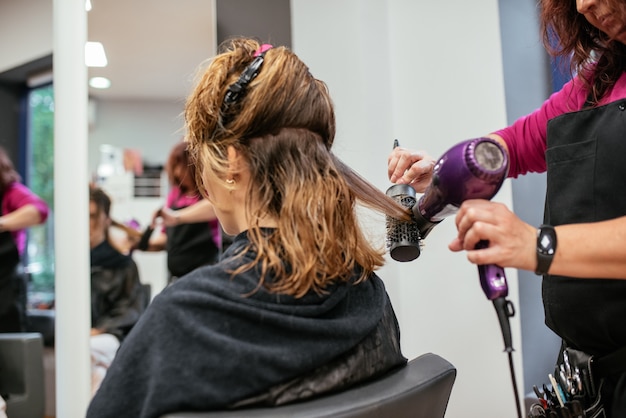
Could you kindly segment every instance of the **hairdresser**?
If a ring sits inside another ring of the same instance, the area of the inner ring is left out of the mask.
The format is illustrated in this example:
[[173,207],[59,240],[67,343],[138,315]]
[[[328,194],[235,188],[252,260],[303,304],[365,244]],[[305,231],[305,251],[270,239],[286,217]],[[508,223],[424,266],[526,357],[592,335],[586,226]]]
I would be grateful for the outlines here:
[[21,183],[21,178],[4,149],[0,148],[0,332],[24,332],[26,325],[26,311],[27,287],[26,278],[21,268],[20,263],[26,244],[26,229],[32,226],[41,224],[46,221],[49,211],[47,204],[38,196]]
[[96,392],[121,343],[140,317],[147,303],[141,284],[138,268],[131,255],[123,253],[111,236],[110,229],[122,225],[110,218],[111,206],[111,198],[101,189],[90,185],[89,192],[90,261],[91,317],[90,343],[91,366],[91,394]]
[[[539,227],[525,223],[502,204],[486,201],[466,201],[456,216],[458,235],[448,246],[453,251],[466,250],[468,259],[474,264],[493,264],[532,271],[543,276],[543,297],[546,325],[563,339],[563,345],[601,359],[616,358],[605,371],[595,370],[596,386],[603,380],[601,393],[607,417],[626,417],[626,280],[626,163],[626,2],[615,0],[542,0],[540,4],[544,44],[553,55],[571,59],[573,78],[534,112],[516,121],[513,125],[489,135],[504,145],[511,159],[509,178],[532,172],[547,172],[547,192],[543,225]],[[388,174],[393,183],[407,183],[427,177],[432,171],[432,164],[419,153],[396,148],[389,157]],[[474,250],[479,240],[489,240],[490,246],[486,249]],[[414,182],[424,189],[424,181]]]
[[201,195],[196,182],[194,167],[191,162],[186,142],[180,141],[170,150],[165,169],[170,185],[170,190],[167,197],[165,206],[154,213],[149,230],[153,231],[159,222],[162,228],[152,234],[146,245],[138,247],[139,250],[150,251],[167,251],[167,264],[169,273],[168,282],[169,284],[200,266],[213,264],[217,262],[221,251],[221,228],[218,221],[211,203]]

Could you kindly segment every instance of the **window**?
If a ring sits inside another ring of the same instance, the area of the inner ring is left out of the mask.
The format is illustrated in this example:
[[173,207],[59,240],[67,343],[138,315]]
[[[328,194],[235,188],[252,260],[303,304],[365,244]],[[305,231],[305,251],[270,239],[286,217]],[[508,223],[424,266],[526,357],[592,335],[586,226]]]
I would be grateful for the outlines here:
[[27,114],[26,122],[26,181],[29,188],[47,202],[50,208],[50,216],[45,224],[29,228],[27,250],[25,256],[25,262],[31,278],[29,292],[29,307],[49,307],[54,301],[54,214],[54,184],[53,180],[54,170],[54,102],[53,86],[49,84],[44,86],[33,88],[28,93],[26,110]]

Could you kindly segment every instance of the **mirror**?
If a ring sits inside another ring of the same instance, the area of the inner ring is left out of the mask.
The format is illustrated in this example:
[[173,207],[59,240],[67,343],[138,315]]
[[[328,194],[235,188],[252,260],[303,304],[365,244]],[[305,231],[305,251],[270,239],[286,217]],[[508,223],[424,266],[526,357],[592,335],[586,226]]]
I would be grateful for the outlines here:
[[[150,223],[152,214],[164,203],[167,192],[167,181],[162,172],[162,167],[172,146],[182,137],[182,113],[185,98],[191,88],[196,70],[203,61],[216,53],[215,1],[199,0],[91,0],[92,9],[87,13],[89,42],[99,42],[103,45],[108,63],[106,67],[89,67],[87,77],[106,77],[112,82],[109,89],[89,88],[89,126],[88,169],[93,181],[102,186],[112,198],[112,218],[123,223],[136,223],[141,230]],[[158,253],[135,252],[134,257],[140,270],[142,281],[151,285],[155,295],[167,284],[166,254]]]
[[89,160],[89,171],[94,173],[99,162],[99,147],[103,144],[139,150],[143,161],[149,165],[162,163],[171,145],[180,138],[182,121],[179,117],[186,97],[191,87],[195,71],[202,61],[215,54],[216,47],[215,20],[215,2],[204,0],[181,0],[174,2],[167,0],[91,0],[92,8],[88,13],[88,41],[103,43],[108,63],[107,67],[89,67],[88,77],[105,77],[112,81],[109,89],[89,88],[90,103]]
[[88,77],[101,76],[111,80],[111,88],[104,90],[90,88],[89,170],[94,173],[100,158],[98,149],[101,144],[108,144],[123,148],[130,147],[140,150],[142,158],[147,164],[163,163],[169,149],[182,135],[180,114],[186,97],[193,85],[193,79],[200,65],[216,53],[217,45],[226,38],[237,35],[254,36],[277,45],[291,46],[290,1],[285,0],[181,0],[174,2],[170,0],[91,0],[92,7],[88,14],[88,41],[103,43],[109,64],[104,68],[90,67]]
[[[171,148],[183,135],[182,113],[185,99],[193,86],[194,77],[202,64],[216,53],[217,45],[226,38],[237,35],[255,36],[264,41],[287,46],[291,45],[290,11],[289,0],[177,0],[91,0],[92,7],[88,14],[88,41],[102,43],[108,62],[107,67],[89,67],[88,77],[105,77],[111,80],[110,88],[103,90],[90,88],[88,166],[93,181],[99,182],[113,198],[112,217],[121,222],[136,220],[143,227],[148,224],[153,212],[164,203],[167,190],[167,181],[160,172]],[[136,252],[134,255],[144,278],[153,281],[153,295],[166,284],[165,254]],[[103,172],[117,172],[123,175],[111,177],[103,184]],[[152,192],[143,186],[150,182],[155,186]],[[98,170],[100,163],[108,163],[106,170]],[[135,173],[126,171],[132,167],[138,168]]]

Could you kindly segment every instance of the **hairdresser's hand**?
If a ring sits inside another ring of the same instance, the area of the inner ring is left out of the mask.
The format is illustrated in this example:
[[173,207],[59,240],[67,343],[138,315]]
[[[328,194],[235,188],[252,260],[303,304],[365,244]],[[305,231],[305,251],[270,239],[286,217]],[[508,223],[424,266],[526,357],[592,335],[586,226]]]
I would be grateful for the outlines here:
[[[524,222],[512,212],[503,204],[481,199],[465,201],[461,206],[456,216],[455,221],[458,231],[458,236],[449,245],[449,249],[456,252],[466,250],[468,260],[476,265],[489,264],[496,264],[502,267],[510,267],[533,271],[536,266],[536,228]],[[481,240],[489,240],[489,247],[485,249],[475,250],[475,246]]]
[[423,193],[431,181],[433,169],[435,164],[435,160],[423,151],[414,151],[399,147],[395,147],[388,158],[388,175],[391,182],[395,184],[410,184],[418,193]]
[[154,212],[153,213],[150,224],[150,228],[155,229],[157,225],[160,218],[161,218],[162,208],[160,208]]
[[181,223],[180,217],[177,211],[165,207],[160,210],[160,217],[164,226],[169,227],[175,226]]

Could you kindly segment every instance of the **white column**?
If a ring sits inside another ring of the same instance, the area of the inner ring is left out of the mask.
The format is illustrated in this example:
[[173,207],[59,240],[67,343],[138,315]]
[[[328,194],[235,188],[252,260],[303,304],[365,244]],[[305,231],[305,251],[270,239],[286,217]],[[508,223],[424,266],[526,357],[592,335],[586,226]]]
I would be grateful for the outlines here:
[[89,262],[87,142],[88,138],[87,99],[87,70],[84,64],[84,47],[87,35],[87,19],[83,0],[53,0],[53,53],[55,112],[54,174],[56,275],[56,333],[55,344],[56,366],[56,416],[64,418],[84,418],[90,398],[91,389],[89,347],[90,313],[90,273]]

